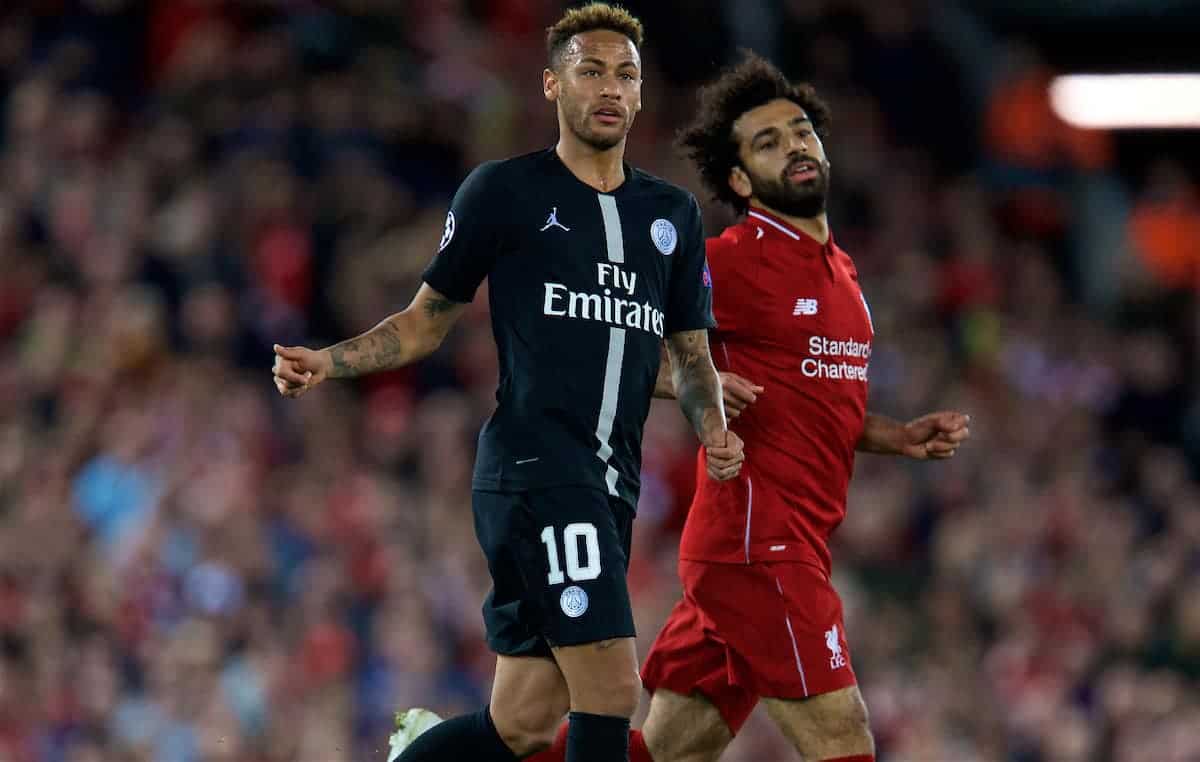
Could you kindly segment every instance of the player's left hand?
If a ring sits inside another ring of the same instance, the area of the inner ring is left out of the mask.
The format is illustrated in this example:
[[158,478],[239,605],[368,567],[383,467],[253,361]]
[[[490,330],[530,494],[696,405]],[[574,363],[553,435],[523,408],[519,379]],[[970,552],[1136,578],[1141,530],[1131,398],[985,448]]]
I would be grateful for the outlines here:
[[740,471],[745,460],[744,449],[744,443],[734,431],[726,431],[724,445],[705,445],[706,469],[710,478],[719,481],[723,481],[734,478]]
[[950,411],[940,411],[925,415],[907,423],[903,428],[904,441],[902,447],[902,454],[915,459],[945,459],[953,457],[958,448],[970,435],[969,427],[970,417],[962,413]]
[[721,372],[719,374],[722,385],[724,405],[727,418],[731,420],[739,416],[744,409],[757,400],[757,394],[763,392],[763,387],[754,383],[743,377],[731,372]]

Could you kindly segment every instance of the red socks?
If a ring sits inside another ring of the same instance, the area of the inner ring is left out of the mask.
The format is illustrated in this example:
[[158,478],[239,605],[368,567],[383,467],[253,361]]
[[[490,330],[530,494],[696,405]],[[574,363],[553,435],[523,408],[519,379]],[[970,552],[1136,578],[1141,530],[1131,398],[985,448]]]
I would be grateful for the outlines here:
[[[565,762],[566,752],[566,744],[568,724],[564,723],[560,727],[554,743],[549,749],[524,759],[523,762]],[[640,730],[630,730],[630,762],[654,762],[648,751]],[[850,762],[858,762],[852,757]]]
[[640,730],[631,730],[630,735],[630,762],[654,762],[649,752],[642,734]]
[[[554,743],[551,748],[527,758],[522,762],[565,762],[567,731],[568,726],[565,722],[560,728]],[[630,730],[630,762],[655,762],[650,755],[640,730]],[[821,762],[877,762],[874,754],[864,754],[825,759]]]

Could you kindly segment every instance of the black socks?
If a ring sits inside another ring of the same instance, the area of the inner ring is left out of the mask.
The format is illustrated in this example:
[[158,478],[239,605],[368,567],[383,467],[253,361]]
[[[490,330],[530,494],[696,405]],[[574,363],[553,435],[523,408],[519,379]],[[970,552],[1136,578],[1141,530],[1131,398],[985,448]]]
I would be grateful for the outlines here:
[[443,721],[418,737],[398,758],[398,762],[502,762],[518,762],[518,759],[502,740],[493,723],[487,707],[478,712],[467,715],[462,715]]
[[575,712],[570,712],[566,752],[566,762],[629,762],[629,738],[630,720],[626,718]]

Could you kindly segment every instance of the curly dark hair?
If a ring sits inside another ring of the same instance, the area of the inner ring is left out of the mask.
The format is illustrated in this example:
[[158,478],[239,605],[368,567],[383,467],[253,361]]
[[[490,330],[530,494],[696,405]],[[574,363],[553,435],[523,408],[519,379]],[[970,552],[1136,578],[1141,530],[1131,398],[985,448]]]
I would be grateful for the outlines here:
[[728,181],[731,170],[740,163],[738,142],[733,130],[734,124],[744,113],[777,99],[789,99],[804,109],[818,136],[825,138],[831,119],[829,108],[809,83],[791,83],[779,69],[764,58],[746,51],[743,60],[725,70],[713,81],[702,88],[699,95],[700,107],[695,120],[678,134],[677,145],[697,166],[703,183],[714,193],[715,199],[730,204],[741,215],[748,210],[748,202],[729,187]]
[[624,8],[602,2],[593,2],[584,6],[568,10],[558,21],[546,29],[546,43],[549,66],[553,69],[558,69],[562,55],[570,39],[576,35],[597,30],[610,30],[624,35],[632,41],[635,47],[640,51],[644,36],[644,29],[641,21]]

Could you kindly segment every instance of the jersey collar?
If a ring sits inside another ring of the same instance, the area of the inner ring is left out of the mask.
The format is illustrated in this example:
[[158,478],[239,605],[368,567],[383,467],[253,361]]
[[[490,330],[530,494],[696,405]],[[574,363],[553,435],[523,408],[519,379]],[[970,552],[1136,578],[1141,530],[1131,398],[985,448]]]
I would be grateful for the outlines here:
[[747,214],[747,221],[753,224],[759,224],[775,231],[799,243],[807,249],[811,248],[814,251],[832,251],[834,244],[834,238],[831,230],[828,242],[824,246],[818,242],[807,233],[795,227],[776,215],[760,207],[751,206]]
[[550,146],[546,151],[549,159],[565,177],[569,178],[572,182],[590,191],[600,195],[621,196],[633,183],[635,170],[628,162],[623,160],[624,180],[615,188],[609,191],[602,191],[589,185],[574,174],[557,153],[555,146]]

